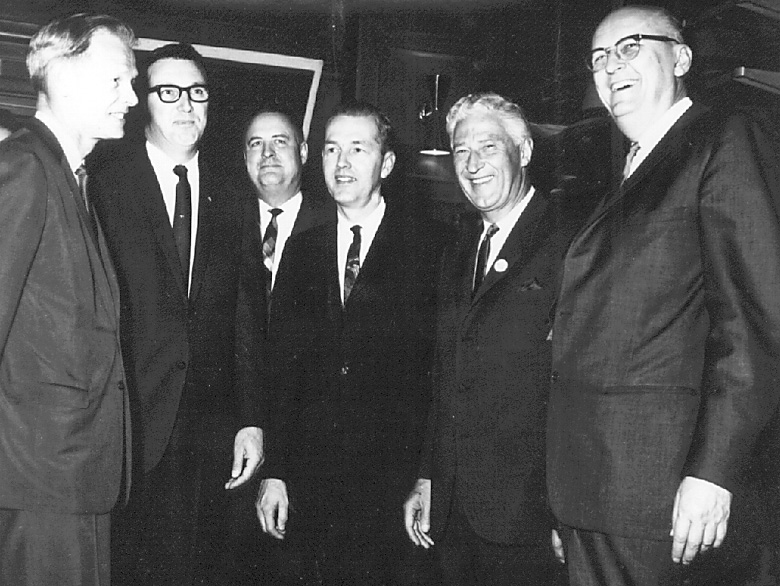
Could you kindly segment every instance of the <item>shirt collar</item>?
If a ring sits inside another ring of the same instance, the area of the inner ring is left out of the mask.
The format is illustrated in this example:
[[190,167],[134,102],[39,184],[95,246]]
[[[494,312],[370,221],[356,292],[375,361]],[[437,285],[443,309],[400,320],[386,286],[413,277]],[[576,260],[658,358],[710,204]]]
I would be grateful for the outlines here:
[[282,204],[277,206],[271,206],[262,199],[258,198],[261,213],[270,213],[271,209],[277,208],[283,211],[280,217],[283,216],[289,217],[293,215],[297,215],[302,203],[302,192],[298,190],[297,194],[290,198]]
[[339,229],[349,231],[353,225],[360,225],[362,233],[368,232],[375,233],[377,230],[383,218],[386,206],[384,198],[380,196],[380,200],[378,205],[371,213],[359,222],[352,222],[343,217],[341,214],[338,214],[338,225]]
[[[146,148],[150,161],[155,169],[171,169],[180,164],[175,161],[161,149],[147,140],[146,143]],[[197,174],[198,170],[198,166],[199,150],[195,154],[189,161],[183,164],[187,169],[188,173],[188,178],[191,178]]]
[[663,114],[659,120],[646,132],[638,139],[639,149],[632,163],[632,170],[637,168],[640,163],[644,160],[678,120],[691,106],[693,101],[688,97],[684,97],[677,102]]
[[[531,186],[528,192],[518,204],[506,215],[498,221],[494,222],[498,228],[500,233],[506,234],[508,235],[514,227],[523,212],[526,208],[535,192],[535,188]],[[487,231],[488,227],[493,223],[483,219],[483,234]]]

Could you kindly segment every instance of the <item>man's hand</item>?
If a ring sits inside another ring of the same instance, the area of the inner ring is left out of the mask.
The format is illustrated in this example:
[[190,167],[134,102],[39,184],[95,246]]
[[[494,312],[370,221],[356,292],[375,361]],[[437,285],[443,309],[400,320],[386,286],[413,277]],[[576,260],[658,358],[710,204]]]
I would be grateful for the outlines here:
[[556,558],[561,564],[565,564],[565,554],[563,544],[558,532],[556,529],[552,529],[551,536],[552,547]]
[[689,476],[683,479],[679,487],[675,498],[672,521],[672,530],[670,534],[673,538],[672,559],[676,563],[690,564],[698,553],[706,551],[712,547],[716,548],[721,545],[726,535],[732,495],[728,490],[702,479]]
[[263,434],[261,429],[257,427],[245,427],[237,432],[234,442],[234,456],[231,475],[231,479],[225,484],[225,489],[233,489],[243,484],[248,481],[261,465],[264,458],[263,449]]
[[404,504],[404,517],[406,530],[409,537],[414,544],[427,549],[434,545],[434,543],[428,534],[430,527],[431,481],[430,479],[417,479],[415,486]]
[[257,513],[263,532],[277,539],[284,540],[286,524],[288,517],[289,502],[285,483],[281,480],[272,478],[263,480],[260,487],[256,507]]

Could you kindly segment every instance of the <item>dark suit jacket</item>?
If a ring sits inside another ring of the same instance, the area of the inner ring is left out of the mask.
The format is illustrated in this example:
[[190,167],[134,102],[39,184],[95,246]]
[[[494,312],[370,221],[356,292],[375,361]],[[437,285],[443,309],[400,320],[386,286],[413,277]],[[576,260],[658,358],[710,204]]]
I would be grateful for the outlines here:
[[0,144],[0,392],[0,508],[55,511],[63,514],[107,513],[119,496],[123,465],[129,470],[129,411],[119,339],[119,289],[102,232],[92,233],[89,216],[72,172],[54,135],[41,123],[32,119],[24,130]]
[[189,297],[182,279],[172,231],[160,188],[142,141],[120,145],[109,161],[94,172],[90,192],[104,225],[108,243],[116,263],[122,295],[122,341],[136,403],[140,453],[144,472],[157,465],[168,443],[177,414],[184,399],[194,415],[194,432],[205,449],[211,449],[228,478],[232,457],[232,438],[241,427],[262,424],[256,377],[262,319],[262,303],[257,226],[252,220],[256,201],[225,188],[229,185],[207,153],[200,153],[200,188],[199,221]]
[[546,193],[536,192],[511,232],[497,257],[507,263],[502,271],[491,268],[472,301],[472,286],[476,253],[483,221],[466,223],[457,243],[445,256],[440,294],[434,377],[434,400],[428,427],[421,477],[432,479],[432,524],[435,538],[446,526],[455,494],[473,529],[483,538],[498,543],[548,543],[553,521],[547,505],[545,478],[545,426],[552,344],[546,340],[551,327],[550,315],[557,289],[557,273],[573,230]]
[[434,334],[435,284],[443,244],[442,227],[410,218],[389,205],[346,305],[342,308],[337,267],[336,222],[319,226],[287,241],[282,262],[283,279],[277,281],[269,333],[268,368],[263,377],[272,410],[266,439],[267,459],[261,473],[265,476],[286,481],[293,511],[305,516],[309,527],[318,522],[352,523],[364,527],[372,518],[392,516],[396,525],[404,498],[414,481],[430,389],[430,373]]
[[[295,236],[304,232],[316,226],[329,222],[335,222],[336,218],[335,204],[331,198],[324,199],[308,193],[303,193],[302,203],[297,215],[290,235],[290,239]],[[279,267],[277,271],[277,283],[281,278],[281,273],[283,266],[281,259],[278,259]],[[262,271],[263,278],[266,279],[270,276],[267,271]],[[259,221],[259,207],[255,213]],[[265,308],[266,313],[271,304],[266,304]],[[266,314],[266,324],[268,319]],[[284,256],[284,250],[281,255]],[[265,291],[268,290],[266,285]]]
[[575,527],[627,536],[669,539],[674,495],[682,478],[689,475],[707,480],[738,494],[758,434],[777,405],[780,316],[780,224],[757,160],[755,126],[743,117],[718,115],[693,105],[673,127],[617,193],[608,197],[573,241],[566,255],[553,335],[553,365],[548,444],[548,479],[552,509],[562,522]]

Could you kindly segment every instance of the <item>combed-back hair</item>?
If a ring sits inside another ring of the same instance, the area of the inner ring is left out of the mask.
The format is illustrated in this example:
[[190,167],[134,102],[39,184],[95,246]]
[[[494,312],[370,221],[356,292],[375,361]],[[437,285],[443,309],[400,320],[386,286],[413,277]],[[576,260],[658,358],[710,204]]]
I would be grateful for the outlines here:
[[39,30],[30,40],[26,62],[32,85],[36,92],[44,92],[47,69],[52,62],[59,59],[68,59],[76,57],[87,51],[95,34],[99,32],[106,32],[117,36],[131,49],[135,44],[136,38],[131,28],[116,18],[105,15],[93,15],[80,13],[52,21]]
[[372,118],[376,125],[382,154],[389,152],[394,150],[393,139],[393,131],[391,123],[388,117],[374,105],[364,102],[349,102],[338,105],[327,121],[326,128],[329,126],[333,119],[339,116],[368,117]]
[[493,113],[501,119],[504,127],[516,146],[520,145],[531,135],[527,120],[520,106],[495,93],[486,92],[471,94],[461,98],[451,107],[446,118],[446,129],[452,143],[455,128],[457,124],[473,113]]
[[139,88],[139,95],[146,95],[149,85],[149,70],[154,63],[166,59],[189,61],[193,62],[196,67],[203,77],[204,81],[208,80],[207,75],[205,62],[202,56],[192,45],[185,43],[171,43],[157,48],[150,53],[144,60],[145,75],[140,76],[142,82],[138,84]]

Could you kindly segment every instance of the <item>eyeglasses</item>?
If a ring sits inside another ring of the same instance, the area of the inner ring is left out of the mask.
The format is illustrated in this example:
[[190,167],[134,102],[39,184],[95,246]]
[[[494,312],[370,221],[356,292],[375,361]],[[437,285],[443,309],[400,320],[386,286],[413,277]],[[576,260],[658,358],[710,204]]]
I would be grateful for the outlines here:
[[632,61],[638,54],[641,47],[640,41],[645,40],[650,40],[664,42],[682,43],[681,41],[667,36],[643,34],[633,34],[620,39],[612,48],[596,48],[586,57],[586,66],[593,72],[597,72],[602,70],[606,67],[610,53],[614,51],[617,59],[622,62]]
[[154,86],[149,88],[148,93],[156,93],[161,101],[165,103],[175,103],[179,101],[183,92],[186,92],[190,101],[200,103],[208,101],[209,97],[209,91],[206,85],[197,84],[187,87],[182,87],[170,84],[163,84]]

